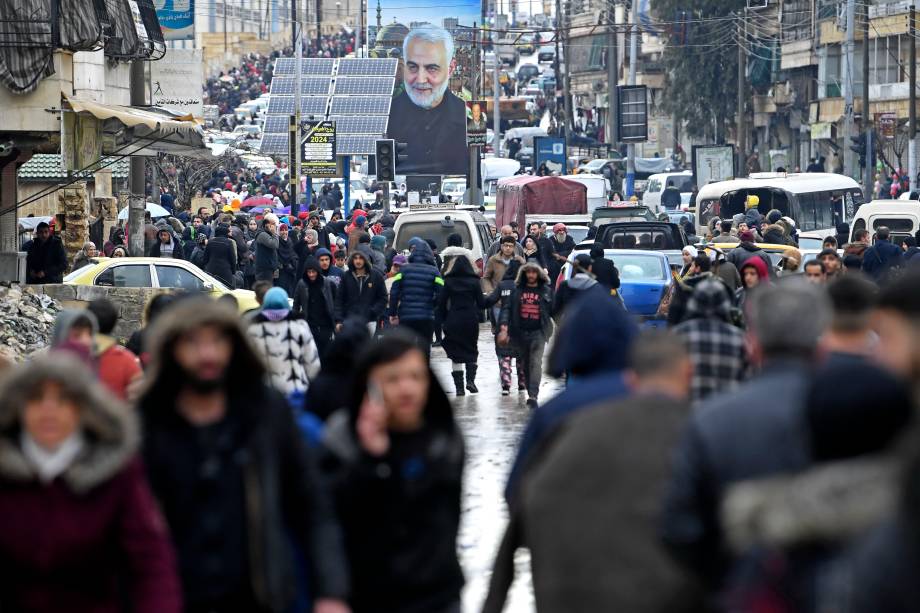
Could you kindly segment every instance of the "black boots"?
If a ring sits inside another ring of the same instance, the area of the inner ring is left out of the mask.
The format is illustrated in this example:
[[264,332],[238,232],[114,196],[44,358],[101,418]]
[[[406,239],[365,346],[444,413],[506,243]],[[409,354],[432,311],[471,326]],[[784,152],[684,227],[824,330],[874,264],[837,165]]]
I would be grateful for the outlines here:
[[456,391],[456,397],[465,396],[464,385],[464,376],[463,371],[452,371],[452,377],[455,385]]
[[466,388],[470,393],[475,394],[479,391],[475,383],[475,379],[478,367],[476,363],[467,363],[466,366],[466,377],[467,383]]

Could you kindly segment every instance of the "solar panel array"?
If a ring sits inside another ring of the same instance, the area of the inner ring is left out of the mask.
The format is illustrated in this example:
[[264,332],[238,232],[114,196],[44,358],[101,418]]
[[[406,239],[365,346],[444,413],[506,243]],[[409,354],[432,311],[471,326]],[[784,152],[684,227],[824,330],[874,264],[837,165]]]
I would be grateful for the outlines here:
[[[323,58],[302,59],[301,96],[301,119],[329,119],[336,122],[337,141],[336,148],[339,155],[374,154],[374,141],[386,133],[398,59],[356,58],[331,59]],[[296,64],[294,58],[280,58],[276,60],[260,150],[266,154],[287,154],[289,117],[294,112],[295,74]]]

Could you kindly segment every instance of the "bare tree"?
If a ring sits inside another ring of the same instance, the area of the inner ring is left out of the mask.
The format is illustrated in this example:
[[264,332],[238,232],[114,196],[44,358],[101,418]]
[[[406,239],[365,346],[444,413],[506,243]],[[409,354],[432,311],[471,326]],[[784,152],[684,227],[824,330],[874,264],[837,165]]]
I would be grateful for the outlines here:
[[170,191],[174,195],[177,210],[189,208],[192,198],[199,190],[203,192],[206,184],[210,181],[215,171],[229,171],[241,168],[242,164],[236,152],[236,143],[228,146],[224,153],[219,156],[213,156],[205,158],[168,154],[160,157],[156,166],[158,178],[157,185],[168,186]]

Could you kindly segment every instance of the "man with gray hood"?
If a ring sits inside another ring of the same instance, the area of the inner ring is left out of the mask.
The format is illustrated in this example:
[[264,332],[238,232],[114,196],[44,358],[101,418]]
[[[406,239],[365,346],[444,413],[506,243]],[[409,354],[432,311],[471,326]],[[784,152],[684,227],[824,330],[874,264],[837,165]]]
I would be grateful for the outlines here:
[[572,303],[581,296],[593,291],[597,291],[604,295],[609,295],[609,292],[605,292],[598,283],[592,271],[593,262],[589,254],[578,254],[574,259],[574,275],[562,283],[555,295],[552,310],[553,319],[558,322],[564,314],[566,307]]

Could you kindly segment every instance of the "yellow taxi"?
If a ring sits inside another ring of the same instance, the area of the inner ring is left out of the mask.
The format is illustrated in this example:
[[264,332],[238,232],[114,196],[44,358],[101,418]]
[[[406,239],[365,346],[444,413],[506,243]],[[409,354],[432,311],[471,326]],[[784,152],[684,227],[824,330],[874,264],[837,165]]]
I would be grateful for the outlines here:
[[113,258],[99,257],[91,259],[89,264],[71,273],[64,278],[64,284],[127,288],[169,288],[194,292],[206,292],[217,298],[226,294],[232,294],[238,301],[240,313],[259,307],[253,291],[229,288],[220,281],[187,261],[169,258],[135,257]]

